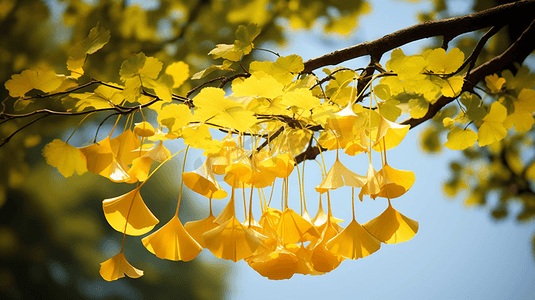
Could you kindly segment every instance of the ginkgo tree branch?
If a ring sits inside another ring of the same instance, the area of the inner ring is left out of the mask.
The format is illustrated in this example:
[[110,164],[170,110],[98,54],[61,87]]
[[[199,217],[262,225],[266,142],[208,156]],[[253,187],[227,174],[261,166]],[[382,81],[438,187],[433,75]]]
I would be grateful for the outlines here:
[[[535,19],[530,25],[514,43],[507,49],[503,53],[484,63],[478,67],[472,70],[472,72],[465,77],[462,92],[467,91],[472,91],[477,84],[487,76],[501,71],[507,66],[515,61],[522,60],[535,50],[535,45],[533,41],[535,38]],[[441,96],[434,104],[430,105],[428,110],[424,117],[416,119],[415,117],[402,122],[402,124],[408,124],[413,128],[420,124],[421,124],[435,116],[442,108],[456,99],[456,98]]]
[[418,40],[440,36],[444,36],[445,40],[450,40],[462,34],[493,26],[512,23],[520,19],[533,19],[535,16],[535,0],[527,0],[502,5],[479,12],[459,17],[424,22],[395,32],[375,40],[363,43],[343,49],[306,61],[303,73],[309,73],[319,68],[331,65],[336,65],[349,60],[360,57],[369,55],[379,58],[386,52]]

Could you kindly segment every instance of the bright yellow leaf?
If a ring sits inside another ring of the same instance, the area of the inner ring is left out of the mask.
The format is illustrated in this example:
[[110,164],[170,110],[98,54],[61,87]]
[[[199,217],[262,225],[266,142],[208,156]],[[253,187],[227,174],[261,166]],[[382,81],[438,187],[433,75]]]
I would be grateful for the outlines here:
[[366,184],[366,177],[357,174],[347,169],[337,158],[336,161],[323,180],[315,189],[318,193],[323,193],[331,189],[335,189],[344,186],[361,187]]
[[306,220],[290,208],[286,208],[283,212],[277,228],[277,233],[280,238],[284,244],[295,244],[299,242],[305,242],[304,236],[306,232],[317,238],[321,237],[320,236],[315,227],[310,222]]
[[215,217],[210,211],[210,215],[206,218],[201,220],[195,221],[191,221],[184,224],[184,227],[189,234],[204,248],[206,248],[206,245],[204,241],[203,235],[204,233],[217,227],[220,224],[214,223]]
[[236,262],[252,255],[262,243],[263,236],[253,230],[246,228],[233,216],[231,218],[217,227],[203,234],[204,241],[207,247],[216,257],[229,260]]
[[443,145],[453,150],[463,150],[474,145],[478,138],[478,135],[472,130],[470,128],[462,129],[458,127],[452,127],[447,136],[448,141]]
[[131,278],[138,278],[143,275],[143,271],[136,268],[131,265],[126,259],[122,251],[113,257],[102,263],[99,272],[103,279],[107,281],[111,281],[116,280],[125,276],[125,275]]
[[316,106],[321,105],[321,102],[319,98],[313,96],[309,89],[305,89],[297,89],[293,91],[283,94],[281,104],[283,105],[296,107],[300,109],[308,112]]
[[377,197],[382,197],[391,199],[399,197],[407,192],[411,188],[415,181],[415,176],[414,172],[395,169],[390,167],[386,162],[382,169],[376,172],[381,175],[384,181],[384,184],[379,194],[377,194]]
[[380,121],[379,126],[377,130],[377,134],[373,148],[376,151],[383,151],[391,149],[397,146],[403,139],[410,129],[410,125],[403,125],[391,122],[380,115]]
[[46,159],[47,163],[52,166],[57,168],[60,173],[65,177],[69,177],[76,171],[80,176],[87,171],[86,163],[86,159],[82,152],[77,148],[73,146],[58,139],[55,139],[44,147],[43,151],[43,155]]
[[291,278],[298,270],[298,266],[299,258],[293,253],[282,246],[278,246],[274,251],[268,248],[261,248],[252,256],[246,259],[248,265],[261,275],[271,280],[279,280]]
[[482,147],[503,139],[507,135],[507,131],[503,124],[507,116],[507,109],[503,105],[498,102],[494,102],[491,106],[490,110],[487,115],[483,119],[483,123],[480,127],[478,133],[478,142],[480,147]]
[[181,61],[177,62],[175,62],[170,65],[165,69],[165,73],[171,75],[173,79],[174,83],[172,87],[173,88],[177,88],[181,86],[189,77],[189,66],[185,63]]
[[428,70],[435,73],[444,74],[449,74],[455,72],[461,66],[464,61],[464,53],[460,49],[455,47],[456,48],[452,48],[446,55],[446,51],[442,48],[437,48],[432,50],[427,54],[426,59],[428,62]]
[[163,108],[158,111],[158,115],[157,119],[158,123],[168,128],[170,132],[175,132],[182,128],[188,124],[192,116],[191,111],[186,104],[178,104],[172,103],[161,107]]
[[223,89],[208,87],[203,89],[198,95],[193,98],[193,102],[196,107],[194,114],[194,119],[204,122],[215,124],[227,128],[233,128],[242,132],[246,131],[257,122],[251,111],[245,110],[244,106],[239,103],[225,98],[225,93]]
[[213,141],[208,126],[204,124],[190,124],[182,129],[182,137],[185,144],[191,147],[199,149],[205,149],[212,146]]
[[237,82],[232,84],[232,88],[235,96],[239,97],[246,96],[261,97],[270,98],[274,98],[282,94],[282,91],[284,86],[271,76],[265,73],[261,72],[256,72],[242,82],[235,81]]
[[368,232],[381,241],[387,244],[399,243],[404,242],[409,240],[417,233],[419,225],[418,222],[406,217],[393,208],[390,203],[387,208],[382,214],[366,223],[363,226]]
[[166,259],[176,261],[189,261],[195,258],[202,251],[202,247],[185,229],[181,223],[177,215],[175,215],[171,220],[157,231],[142,239],[143,245],[152,253],[162,259]]
[[207,157],[203,165],[196,170],[191,172],[187,172],[182,174],[182,179],[185,185],[193,191],[202,195],[209,198],[219,199],[223,199],[228,195],[226,191],[222,189],[217,181],[211,168],[212,157]]
[[127,173],[127,168],[122,161],[118,160],[115,153],[113,152],[109,136],[107,138],[96,143],[85,147],[79,148],[86,158],[87,164],[87,170],[95,174],[98,174],[107,178],[115,182],[123,182],[130,179]]
[[139,192],[139,187],[123,195],[113,198],[105,199],[103,202],[103,209],[106,219],[111,226],[111,227],[120,232],[126,232],[126,234],[138,236],[149,232],[159,221],[148,208],[144,202]]
[[37,70],[27,70],[23,71],[19,74],[15,74],[5,83],[5,87],[9,92],[10,96],[15,98],[20,97],[24,97],[26,93],[34,89],[40,90],[45,93],[51,92],[57,89],[65,79],[65,77],[56,75],[53,70],[39,69]]
[[342,232],[327,242],[326,248],[335,254],[340,255],[353,260],[365,257],[379,250],[381,246],[381,242],[373,236],[354,219],[353,219]]

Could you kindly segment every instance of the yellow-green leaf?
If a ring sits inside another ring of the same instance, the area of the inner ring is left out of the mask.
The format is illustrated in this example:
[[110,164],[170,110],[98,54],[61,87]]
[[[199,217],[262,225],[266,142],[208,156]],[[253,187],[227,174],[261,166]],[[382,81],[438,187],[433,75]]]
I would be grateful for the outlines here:
[[47,163],[52,166],[57,168],[60,173],[65,177],[69,177],[76,171],[80,175],[87,171],[86,162],[86,158],[79,149],[73,146],[58,139],[55,139],[50,143],[45,146],[43,150],[43,155],[46,159]]
[[26,70],[18,74],[12,75],[10,80],[5,83],[5,88],[8,90],[11,97],[24,97],[26,93],[34,89],[40,90],[45,93],[51,92],[57,89],[65,79],[65,77],[56,75],[53,70],[39,69],[37,70]]
[[409,100],[409,104],[410,114],[411,118],[415,118],[416,119],[421,118],[425,116],[429,108],[429,102],[428,102],[423,98],[415,98],[417,99],[413,99]]
[[464,130],[458,127],[452,127],[450,131],[447,136],[448,141],[443,145],[453,150],[463,150],[474,145],[478,138],[477,134],[469,128],[465,129]]
[[109,41],[110,37],[110,31],[105,29],[98,25],[91,29],[89,35],[83,40],[78,43],[71,49],[69,57],[67,63],[67,70],[74,71],[72,75],[77,78],[83,74],[83,66],[87,55],[92,54],[103,47]]

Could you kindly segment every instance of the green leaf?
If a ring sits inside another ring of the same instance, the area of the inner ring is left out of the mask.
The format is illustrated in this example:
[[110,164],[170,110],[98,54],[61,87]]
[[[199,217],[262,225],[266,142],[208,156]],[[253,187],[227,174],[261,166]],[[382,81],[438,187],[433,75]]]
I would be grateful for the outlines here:
[[390,89],[388,85],[384,84],[380,84],[375,86],[374,86],[373,90],[375,95],[381,99],[384,100],[389,100],[391,97]]
[[89,35],[83,40],[78,43],[71,49],[69,57],[67,63],[67,69],[72,71],[72,76],[76,78],[80,77],[84,73],[83,66],[85,62],[87,55],[94,53],[103,47],[110,39],[110,31],[100,27],[98,23],[94,28],[91,29]]
[[401,114],[402,110],[397,106],[401,103],[399,101],[392,99],[391,99],[379,104],[379,110],[381,115],[386,119],[394,123]]
[[417,98],[409,100],[409,104],[410,114],[411,118],[419,119],[425,116],[429,108],[429,102],[426,101],[425,98]]
[[244,55],[250,53],[250,52],[254,46],[252,42],[259,35],[261,30],[256,24],[252,23],[246,27],[242,25],[239,26],[235,33],[237,39],[235,40],[234,45],[235,51],[244,53]]
[[480,98],[476,95],[466,92],[461,95],[460,99],[461,103],[465,106],[466,110],[465,115],[472,121],[481,121],[485,117],[486,113],[485,108],[481,106],[481,102]]

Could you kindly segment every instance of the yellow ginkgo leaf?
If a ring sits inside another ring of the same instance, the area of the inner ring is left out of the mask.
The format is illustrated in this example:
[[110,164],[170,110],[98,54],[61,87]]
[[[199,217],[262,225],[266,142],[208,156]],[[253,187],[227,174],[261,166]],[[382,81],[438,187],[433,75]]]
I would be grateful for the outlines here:
[[487,115],[483,119],[483,123],[480,127],[478,131],[478,143],[480,147],[482,147],[503,139],[507,135],[507,131],[503,124],[507,116],[507,109],[500,103],[496,101],[491,106],[490,110]]
[[305,111],[309,111],[316,106],[321,105],[320,99],[312,95],[311,91],[307,88],[299,88],[301,89],[296,89],[290,92],[288,92],[282,95],[282,99],[281,104],[288,106],[296,107],[301,110]]
[[290,153],[286,152],[285,153],[279,154],[274,156],[268,157],[260,161],[257,165],[259,170],[264,171],[270,172],[274,173],[276,177],[281,178],[287,178],[292,172],[294,168],[295,164],[295,159]]
[[130,183],[134,183],[137,181],[141,182],[145,181],[148,177],[153,160],[153,159],[145,155],[141,156],[141,157],[134,159],[132,165],[128,171],[128,174],[130,178],[127,182]]
[[240,159],[236,161],[231,163],[226,169],[226,173],[224,179],[225,182],[234,188],[239,188],[248,187],[252,183],[253,169],[249,157],[245,156]]
[[[326,223],[328,218],[328,214],[326,213],[322,207],[321,200],[319,205],[318,210],[316,214],[312,220],[312,222],[316,228],[320,228],[324,226]],[[329,220],[333,223],[340,223],[344,221],[342,219],[338,219],[331,215]]]
[[187,125],[191,118],[192,117],[190,109],[184,104],[178,104],[172,103],[162,107],[158,112],[157,120],[159,124],[168,128],[170,132],[175,132]]
[[73,146],[58,139],[55,139],[50,143],[45,146],[43,150],[43,155],[46,159],[47,163],[52,166],[57,168],[60,173],[65,177],[69,177],[76,171],[80,175],[87,171],[86,163],[86,159],[82,152],[77,148]]
[[85,147],[79,148],[86,158],[87,164],[87,170],[95,174],[98,174],[107,178],[115,182],[124,182],[130,180],[130,177],[127,172],[128,169],[123,162],[117,159],[115,154],[112,149],[109,136],[107,138],[96,143]]
[[401,125],[390,121],[381,116],[379,126],[377,130],[377,134],[373,148],[376,151],[383,151],[391,149],[397,146],[403,139],[410,129],[410,125]]
[[344,186],[361,187],[365,185],[366,181],[366,177],[357,174],[351,171],[344,166],[337,158],[333,166],[327,174],[321,183],[315,188],[318,193],[323,193],[331,189],[335,189]]
[[363,201],[363,195],[369,195],[373,200],[377,197],[384,185],[384,179],[381,173],[375,171],[370,161],[365,182],[367,183],[363,186],[359,195],[360,200]]
[[344,259],[342,255],[335,254],[327,249],[325,245],[325,241],[317,245],[316,245],[312,251],[311,257],[310,259],[313,266],[314,270],[319,272],[326,273],[331,271],[337,268]]
[[225,98],[225,91],[218,88],[208,87],[201,90],[201,92],[196,96],[192,100],[196,107],[194,115],[194,119],[203,122],[207,122],[227,128],[233,128],[240,131],[245,132],[257,121],[252,112],[245,109],[243,105],[237,102]]
[[214,221],[217,224],[222,224],[229,220],[233,217],[235,216],[235,197],[234,193],[235,189],[233,188],[231,196],[229,201],[223,210]]
[[384,183],[382,188],[377,197],[382,197],[391,199],[399,197],[407,192],[411,188],[415,181],[415,176],[414,172],[395,169],[391,167],[386,163],[381,170],[376,172],[382,176]]
[[265,237],[251,229],[244,227],[233,215],[231,218],[217,227],[203,234],[204,241],[207,247],[216,257],[229,260],[236,262],[252,255],[262,243],[262,241]]
[[149,123],[144,121],[145,122],[136,123],[134,129],[134,133],[139,136],[144,137],[148,137],[154,135],[155,131],[153,126]]
[[443,145],[453,150],[463,150],[474,145],[478,138],[478,135],[472,130],[470,128],[462,129],[458,127],[452,127],[450,131],[448,132],[447,137],[448,141]]
[[189,77],[189,66],[185,63],[181,61],[177,62],[175,62],[170,65],[165,69],[165,73],[171,75],[173,79],[174,83],[172,87],[173,88],[177,88],[181,86]]
[[341,255],[349,259],[355,260],[356,259],[365,257],[377,251],[381,246],[381,242],[367,231],[366,231],[354,218],[345,229],[326,243],[326,248],[335,254]]
[[12,75],[10,79],[5,83],[5,87],[9,92],[10,96],[16,98],[25,96],[25,94],[33,89],[41,90],[43,92],[48,93],[57,89],[65,79],[65,77],[56,75],[53,70],[39,69],[37,70],[27,70],[23,71],[19,74]]
[[159,258],[177,261],[189,261],[193,259],[202,251],[202,247],[185,229],[181,223],[177,215],[175,215],[171,220],[157,231],[142,239],[142,243],[148,250]]
[[262,214],[260,218],[259,223],[263,228],[270,227],[274,229],[278,228],[282,215],[282,211],[279,210],[274,208],[268,207],[267,208]]
[[291,252],[295,254],[298,259],[297,265],[294,271],[296,274],[311,275],[320,275],[325,273],[316,271],[313,266],[311,259],[312,254],[312,250],[308,249],[301,243],[300,245],[290,244],[286,245],[286,249]]
[[109,41],[110,37],[110,31],[105,29],[98,25],[91,29],[88,36],[83,40],[79,42],[71,49],[69,53],[69,57],[67,61],[67,70],[73,71],[70,75],[78,79],[84,72],[82,68],[86,60],[86,56],[89,54],[92,54],[103,47]]
[[111,226],[111,227],[120,232],[126,232],[126,234],[136,236],[144,234],[150,231],[159,221],[148,208],[144,202],[139,192],[139,187],[123,195],[113,198],[103,200],[103,209],[106,219]]
[[99,272],[103,279],[107,281],[111,281],[116,280],[125,276],[125,275],[131,278],[138,278],[143,275],[143,271],[136,268],[131,265],[126,259],[122,251],[113,257],[102,263]]
[[426,53],[426,60],[428,61],[428,65],[427,69],[435,73],[444,74],[449,74],[455,72],[461,66],[464,61],[464,53],[460,49],[455,47],[456,48],[452,48],[446,55],[446,51],[442,48],[433,49],[428,53]]
[[217,227],[220,225],[213,221],[217,218],[210,212],[210,215],[206,218],[201,220],[193,221],[188,222],[184,224],[184,227],[189,234],[204,248],[206,248],[206,245],[204,241],[203,235],[204,233]]
[[254,255],[246,259],[248,265],[256,271],[262,276],[272,280],[290,279],[296,272],[298,267],[298,262],[299,260],[296,255],[283,247],[280,246],[273,250],[266,248],[262,248]]
[[445,80],[444,80],[441,91],[443,95],[443,96],[453,98],[457,97],[460,93],[461,93],[464,82],[464,80],[462,76],[452,76]]
[[267,74],[263,72],[255,72],[248,78],[241,82],[236,81],[236,83],[233,83],[232,88],[235,96],[239,97],[250,96],[257,97],[274,98],[282,94],[284,86],[280,83],[274,78]]
[[410,240],[417,232],[419,226],[418,222],[406,217],[393,208],[389,202],[387,209],[382,214],[366,223],[362,225],[368,232],[381,241],[388,244],[399,243]]
[[141,52],[132,56],[121,64],[120,72],[119,72],[122,81],[126,81],[128,79],[134,78],[139,76],[142,83],[145,78],[153,79],[157,78],[162,68],[163,64],[157,59],[153,57],[146,57],[144,53]]
[[313,224],[306,220],[290,208],[286,208],[283,212],[279,223],[277,229],[277,233],[282,240],[284,244],[295,244],[299,242],[305,242],[304,237],[306,233],[319,239],[320,236]]
[[501,90],[506,81],[505,79],[500,77],[496,74],[492,74],[485,77],[485,83],[492,93],[497,93],[501,92]]
[[182,174],[182,179],[185,185],[193,191],[202,195],[209,198],[220,199],[227,197],[227,192],[222,189],[217,181],[213,172],[211,168],[211,164],[212,158],[208,156],[207,158],[201,167],[194,171],[185,173]]

